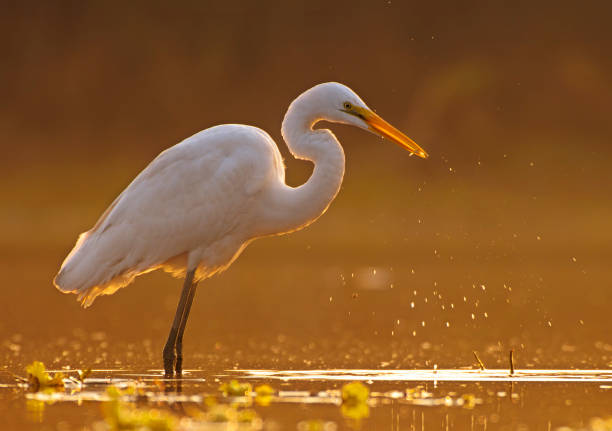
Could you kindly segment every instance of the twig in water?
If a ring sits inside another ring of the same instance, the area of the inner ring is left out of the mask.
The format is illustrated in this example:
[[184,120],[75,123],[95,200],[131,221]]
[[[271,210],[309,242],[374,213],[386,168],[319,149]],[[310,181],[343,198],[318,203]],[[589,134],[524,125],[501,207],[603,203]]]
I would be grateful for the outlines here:
[[485,370],[485,366],[484,364],[479,357],[476,351],[473,351],[473,354],[480,368],[480,370]]
[[513,350],[514,349],[510,350],[509,355],[510,373],[512,376],[514,373],[514,363],[513,354]]

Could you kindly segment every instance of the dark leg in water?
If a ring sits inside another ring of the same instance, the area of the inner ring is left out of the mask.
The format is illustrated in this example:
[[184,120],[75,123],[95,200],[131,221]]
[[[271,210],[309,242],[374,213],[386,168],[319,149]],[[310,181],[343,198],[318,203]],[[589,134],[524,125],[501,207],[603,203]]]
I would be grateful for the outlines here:
[[183,361],[182,348],[183,336],[188,318],[195,294],[197,285],[197,282],[192,282],[189,292],[183,318],[181,322],[177,336],[176,345],[176,352],[177,354],[175,368],[175,376],[182,376],[182,359]]
[[[177,340],[179,332],[181,333],[181,339],[186,322],[186,315],[187,303],[190,307],[193,296],[192,290],[195,290],[195,285],[194,281],[195,270],[187,272],[181,295],[170,332],[165,346],[163,350],[163,356],[165,375],[166,378],[173,377],[175,365],[177,361]],[[191,295],[191,301],[188,299]],[[180,331],[182,325],[183,331]],[[182,359],[182,351],[181,353],[181,361]]]

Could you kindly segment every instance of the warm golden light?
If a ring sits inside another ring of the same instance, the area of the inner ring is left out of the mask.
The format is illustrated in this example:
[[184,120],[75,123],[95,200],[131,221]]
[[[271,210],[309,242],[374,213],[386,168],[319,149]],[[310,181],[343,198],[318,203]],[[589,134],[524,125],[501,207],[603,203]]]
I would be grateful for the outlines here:
[[406,135],[387,122],[378,115],[372,111],[367,109],[361,109],[356,107],[353,109],[358,110],[358,115],[369,125],[370,130],[395,143],[401,147],[420,157],[425,159],[429,156],[422,148]]

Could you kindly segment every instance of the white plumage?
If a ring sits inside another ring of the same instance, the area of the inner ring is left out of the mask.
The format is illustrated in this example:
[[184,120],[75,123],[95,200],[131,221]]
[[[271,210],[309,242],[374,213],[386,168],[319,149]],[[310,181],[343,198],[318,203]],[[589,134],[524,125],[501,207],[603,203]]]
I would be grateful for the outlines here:
[[112,293],[131,282],[135,276],[161,267],[178,276],[184,276],[187,267],[198,267],[196,278],[205,278],[224,268],[241,252],[244,243],[257,235],[259,207],[263,191],[276,183],[284,182],[284,168],[280,154],[270,137],[258,128],[240,125],[222,125],[202,131],[163,152],[129,184],[91,230],[81,235],[77,244],[65,261],[55,281],[61,291],[79,293],[79,300],[88,307],[98,295]]
[[160,268],[182,277],[188,271],[195,270],[195,280],[206,278],[228,267],[250,241],[258,237],[295,231],[311,223],[325,211],[339,190],[344,172],[344,154],[339,143],[329,130],[313,130],[312,126],[319,120],[346,123],[375,132],[392,140],[423,158],[427,155],[421,148],[372,112],[352,90],[338,83],[325,83],[312,88],[301,95],[292,103],[283,121],[282,134],[294,157],[314,161],[315,168],[311,178],[302,186],[293,189],[285,184],[285,168],[279,150],[269,135],[260,129],[243,125],[221,125],[201,131],[163,152],[145,168],[117,198],[100,218],[93,228],[80,236],[74,248],[65,260],[54,282],[60,291],[76,293],[84,306],[90,306],[97,296],[111,294],[132,281],[137,275]]

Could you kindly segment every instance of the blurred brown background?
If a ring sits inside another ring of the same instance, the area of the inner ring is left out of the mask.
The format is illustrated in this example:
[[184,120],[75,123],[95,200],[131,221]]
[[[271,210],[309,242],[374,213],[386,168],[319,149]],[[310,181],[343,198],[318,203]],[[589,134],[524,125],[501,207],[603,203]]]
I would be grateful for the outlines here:
[[53,288],[51,280],[79,233],[90,228],[102,211],[142,168],[165,148],[206,127],[231,121],[261,126],[276,139],[286,159],[290,184],[306,181],[312,166],[291,159],[280,136],[280,121],[291,99],[315,83],[333,80],[348,84],[372,107],[424,147],[432,156],[426,161],[410,158],[395,146],[357,130],[332,125],[347,152],[347,173],[341,194],[320,221],[301,233],[255,242],[227,273],[201,284],[186,336],[187,365],[203,366],[203,352],[220,349],[230,365],[273,366],[281,355],[276,344],[286,344],[283,366],[304,367],[323,357],[329,366],[418,366],[436,363],[454,366],[470,364],[472,350],[482,350],[485,362],[500,361],[504,351],[515,347],[532,366],[606,366],[612,363],[609,311],[612,305],[611,248],[612,58],[609,2],[407,2],[394,0],[353,2],[13,2],[3,1],[0,16],[0,133],[1,157],[0,266],[2,274],[0,334],[5,358],[10,358],[16,343],[57,362],[61,354],[36,351],[39,340],[57,340],[59,348],[76,337],[96,343],[143,343],[156,365],[177,300],[181,282],[157,273],[141,277],[135,284],[85,310]]

